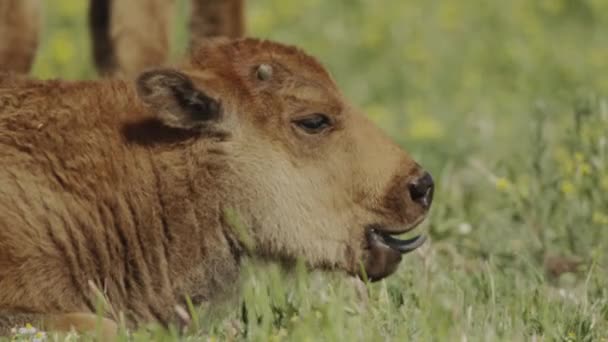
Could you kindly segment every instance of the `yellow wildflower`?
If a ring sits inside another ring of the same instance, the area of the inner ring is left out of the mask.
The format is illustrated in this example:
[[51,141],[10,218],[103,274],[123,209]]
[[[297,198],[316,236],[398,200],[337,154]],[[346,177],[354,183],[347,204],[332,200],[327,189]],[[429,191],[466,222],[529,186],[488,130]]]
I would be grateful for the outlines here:
[[583,175],[587,175],[591,174],[591,165],[583,162],[580,166],[580,173]]
[[32,342],[42,342],[47,341],[47,337],[45,332],[40,332],[40,331],[35,334],[33,340],[32,338]]
[[569,195],[575,192],[575,187],[573,183],[569,181],[564,181],[561,183],[561,187],[560,187],[563,194],[568,195]]
[[37,331],[37,329],[33,327],[30,323],[26,323],[24,327],[22,327],[17,330],[18,334],[23,335],[32,335],[36,333]]
[[572,156],[566,149],[562,148],[558,148],[555,154],[555,159],[558,163],[560,167],[561,172],[565,175],[572,175],[575,170],[575,162],[572,157]]
[[511,185],[511,183],[505,178],[501,178],[503,177],[496,179],[495,184],[496,188],[500,191],[506,191],[510,189]]
[[383,106],[377,105],[372,105],[368,107],[367,106],[366,111],[371,120],[375,123],[383,127],[387,127],[391,125],[393,121],[393,117],[387,108]]
[[441,28],[447,31],[454,31],[462,27],[463,22],[462,17],[462,6],[457,2],[448,2],[442,2],[438,10],[439,21]]
[[443,136],[444,129],[441,122],[430,116],[417,116],[416,118],[412,119],[406,133],[408,136],[410,138],[418,140],[431,140],[439,138]]
[[592,222],[596,224],[607,225],[608,223],[608,215],[601,212],[594,212],[592,216]]

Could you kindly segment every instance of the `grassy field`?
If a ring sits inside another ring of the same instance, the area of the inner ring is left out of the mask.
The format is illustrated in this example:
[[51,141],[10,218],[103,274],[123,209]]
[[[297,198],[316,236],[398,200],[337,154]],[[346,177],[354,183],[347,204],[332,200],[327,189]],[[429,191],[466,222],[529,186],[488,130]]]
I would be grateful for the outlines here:
[[[251,0],[247,12],[251,35],[299,45],[325,62],[347,95],[419,160],[435,176],[438,188],[430,218],[420,229],[432,238],[419,253],[408,256],[394,277],[368,286],[369,300],[365,306],[345,280],[337,275],[294,273],[287,276],[274,265],[246,267],[241,297],[218,312],[202,309],[195,325],[183,340],[322,341],[380,340],[455,341],[608,341],[608,38],[608,2],[599,0],[512,0],[508,1],[364,0],[305,1]],[[38,77],[96,78],[90,57],[84,1],[56,0],[47,2],[47,32],[33,71]],[[178,340],[172,333],[141,330],[130,335],[133,340]],[[183,21],[176,21],[174,56],[179,56],[187,40]],[[181,0],[179,19],[186,8]]]

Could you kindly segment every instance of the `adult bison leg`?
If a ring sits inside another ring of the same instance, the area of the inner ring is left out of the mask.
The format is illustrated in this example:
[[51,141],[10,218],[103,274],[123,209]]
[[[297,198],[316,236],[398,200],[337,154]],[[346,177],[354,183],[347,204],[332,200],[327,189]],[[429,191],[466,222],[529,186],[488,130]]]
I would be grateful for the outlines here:
[[104,76],[115,77],[131,77],[150,67],[164,64],[168,60],[169,52],[171,19],[173,15],[174,0],[91,0],[89,16],[90,31],[93,43],[93,53],[96,66],[99,73]]
[[10,71],[25,74],[29,73],[34,60],[39,39],[40,23],[40,0],[2,0],[0,3],[0,71]]
[[193,46],[197,40],[208,37],[223,36],[235,38],[243,36],[245,32],[244,5],[244,0],[192,0],[191,4],[190,35],[190,46]]

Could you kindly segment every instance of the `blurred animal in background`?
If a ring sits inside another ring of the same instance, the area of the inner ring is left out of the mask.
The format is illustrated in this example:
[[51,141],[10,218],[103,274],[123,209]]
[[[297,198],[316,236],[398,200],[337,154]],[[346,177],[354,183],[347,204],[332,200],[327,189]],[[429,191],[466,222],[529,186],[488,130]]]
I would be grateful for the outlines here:
[[[100,75],[108,77],[130,77],[147,68],[165,63],[169,57],[170,29],[176,0],[89,0],[89,26],[92,43],[95,66]],[[29,73],[35,57],[40,37],[42,0],[1,0],[0,5],[0,70],[24,74]],[[245,33],[244,12],[244,0],[190,0],[191,11],[189,25],[190,37],[189,46],[195,45],[197,40],[215,36],[240,37]]]

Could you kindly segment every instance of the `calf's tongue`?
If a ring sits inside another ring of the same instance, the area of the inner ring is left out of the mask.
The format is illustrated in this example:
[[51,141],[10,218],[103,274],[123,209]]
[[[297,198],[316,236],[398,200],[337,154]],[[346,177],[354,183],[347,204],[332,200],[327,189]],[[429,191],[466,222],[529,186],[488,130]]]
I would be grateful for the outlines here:
[[380,233],[384,243],[388,246],[398,251],[403,254],[406,254],[413,251],[422,245],[426,240],[426,236],[422,235],[417,236],[410,239],[403,240],[395,238],[388,234],[384,233]]

